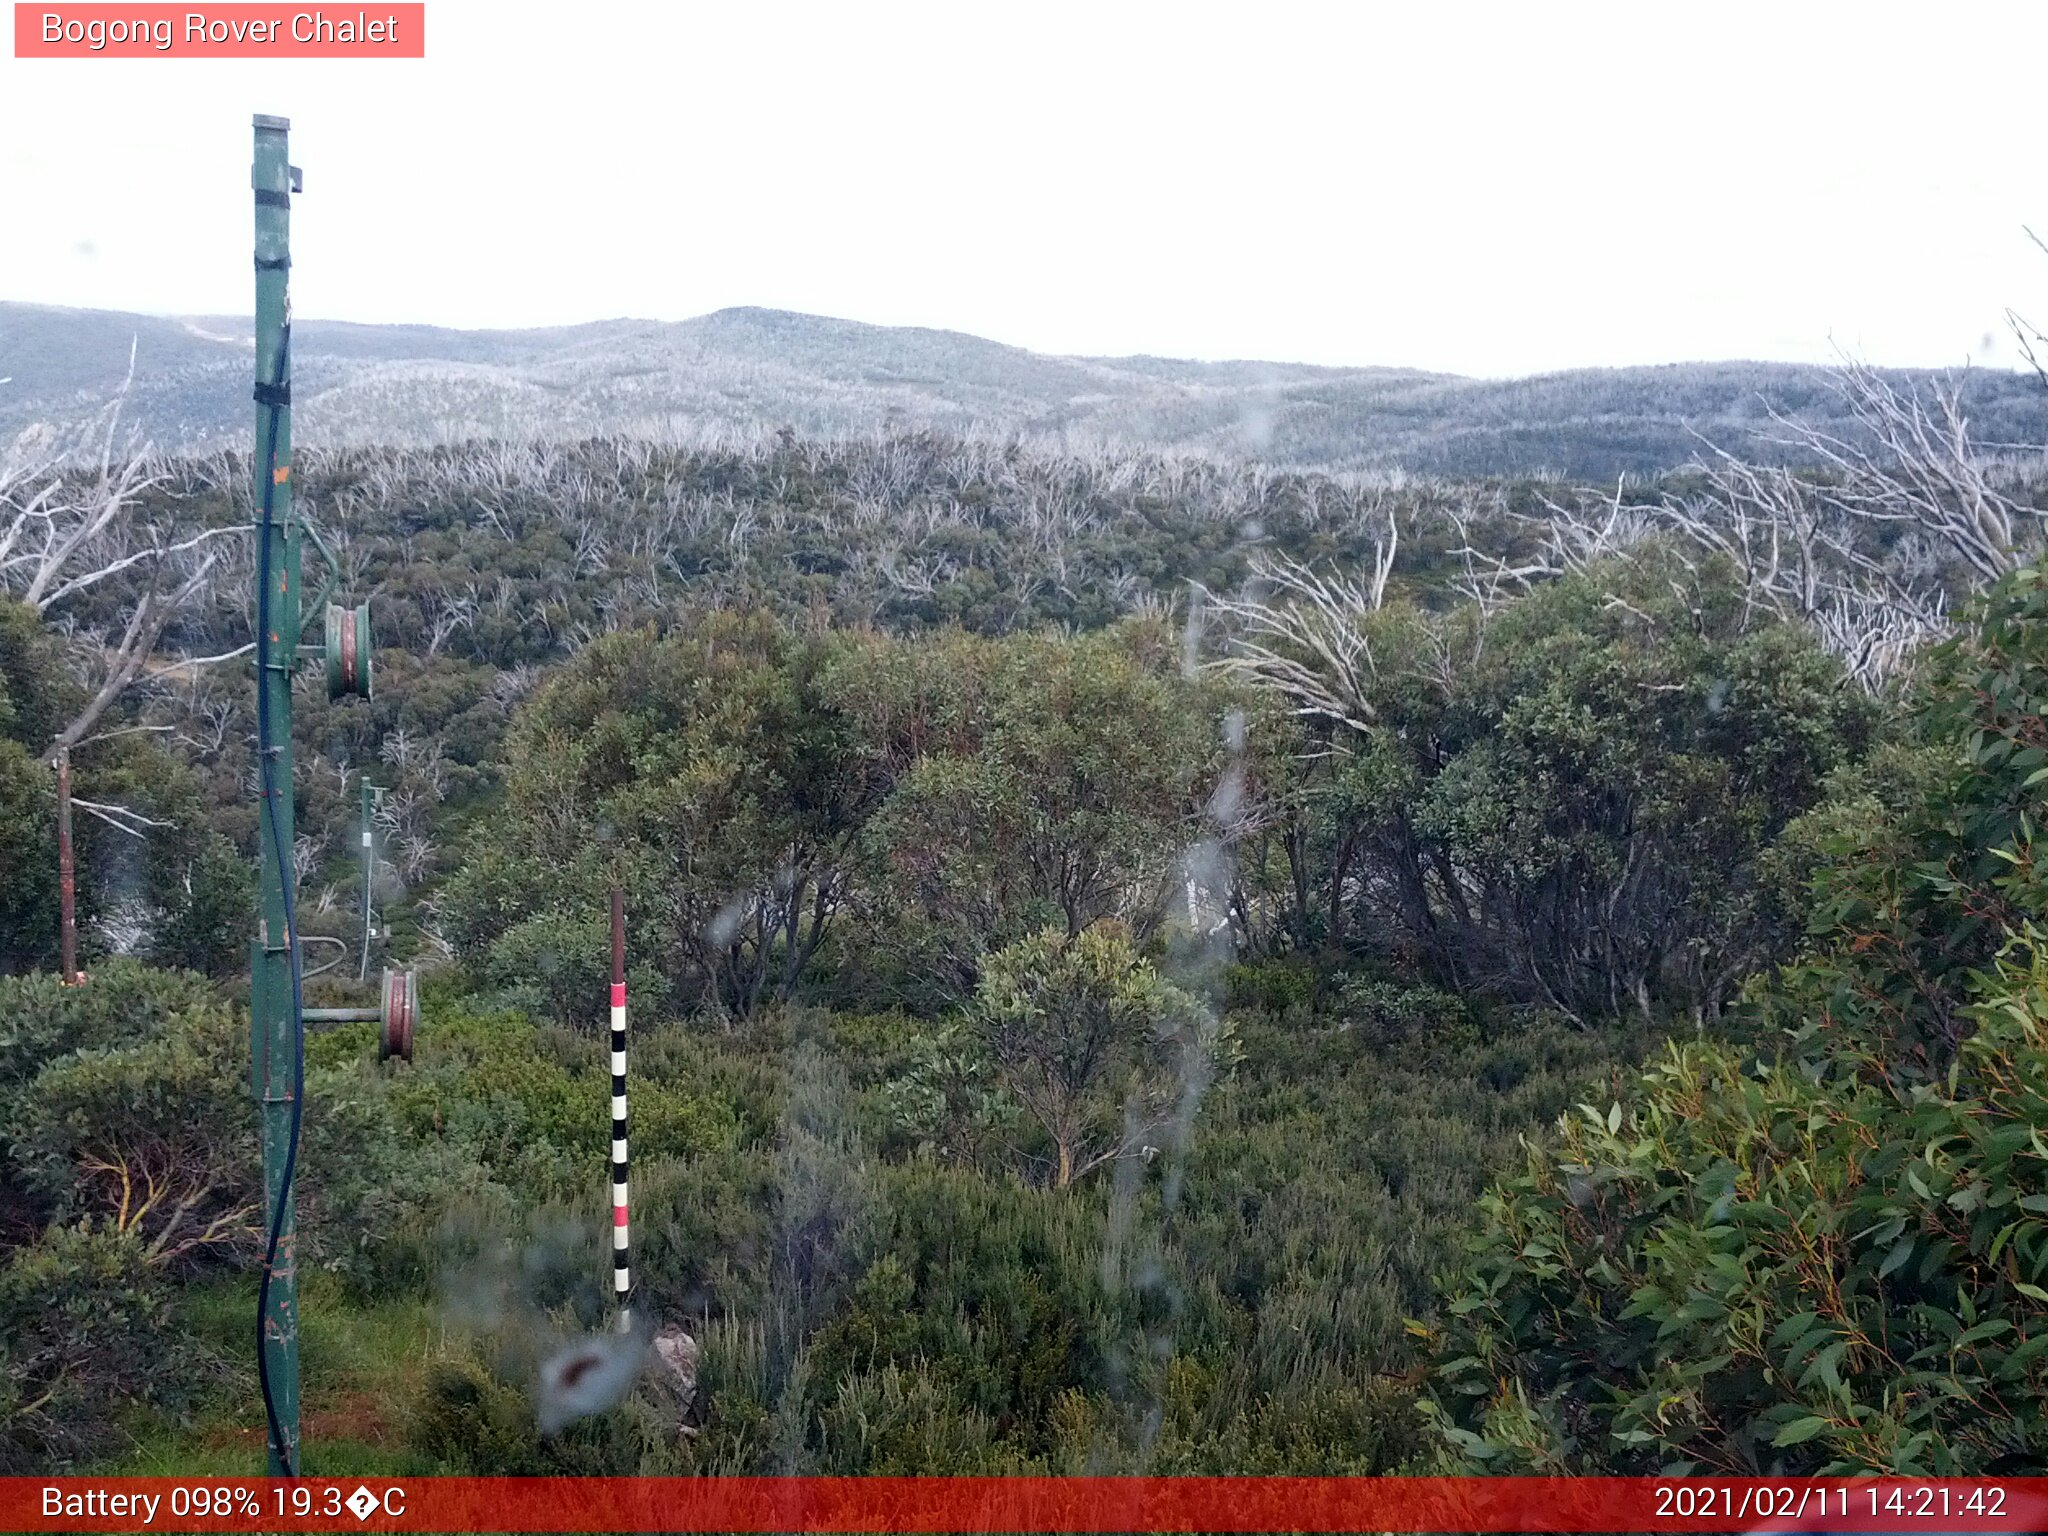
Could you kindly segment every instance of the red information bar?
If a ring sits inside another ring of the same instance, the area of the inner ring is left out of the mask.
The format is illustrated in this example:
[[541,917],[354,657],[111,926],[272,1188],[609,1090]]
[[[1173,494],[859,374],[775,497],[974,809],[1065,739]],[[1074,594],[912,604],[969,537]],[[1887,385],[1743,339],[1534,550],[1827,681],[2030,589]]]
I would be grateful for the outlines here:
[[263,3],[228,3],[191,5],[34,3],[18,0],[14,7],[14,53],[17,58],[421,58],[425,57],[425,4],[371,1],[354,5],[286,5]]
[[0,1529],[14,1531],[719,1532],[1719,1532],[1744,1531],[2015,1533],[2048,1529],[2048,1478],[1993,1480],[1386,1478],[371,1478],[362,1479],[0,1478]]

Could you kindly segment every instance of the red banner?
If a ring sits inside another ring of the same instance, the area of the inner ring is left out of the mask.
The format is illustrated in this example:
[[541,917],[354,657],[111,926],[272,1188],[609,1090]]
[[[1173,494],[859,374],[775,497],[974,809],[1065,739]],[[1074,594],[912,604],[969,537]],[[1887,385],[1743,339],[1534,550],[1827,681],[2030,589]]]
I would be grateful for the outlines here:
[[720,1532],[1561,1532],[1750,1531],[2008,1533],[2048,1530],[2048,1478],[1996,1480],[1373,1478],[374,1478],[355,1479],[0,1478],[0,1528],[11,1531]]
[[22,3],[14,4],[14,54],[18,58],[424,58],[425,3],[376,3],[360,8],[231,3],[194,5]]

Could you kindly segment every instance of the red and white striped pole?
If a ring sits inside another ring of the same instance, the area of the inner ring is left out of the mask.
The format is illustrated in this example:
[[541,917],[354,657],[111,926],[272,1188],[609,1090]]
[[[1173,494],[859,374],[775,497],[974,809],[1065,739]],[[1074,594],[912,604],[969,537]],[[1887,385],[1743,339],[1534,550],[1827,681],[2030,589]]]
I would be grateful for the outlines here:
[[622,1334],[631,1330],[628,1192],[628,1114],[626,1090],[626,995],[624,960],[624,914],[622,889],[614,886],[611,896],[611,990],[610,994],[611,1136],[611,1161],[615,1295],[619,1303],[618,1328]]

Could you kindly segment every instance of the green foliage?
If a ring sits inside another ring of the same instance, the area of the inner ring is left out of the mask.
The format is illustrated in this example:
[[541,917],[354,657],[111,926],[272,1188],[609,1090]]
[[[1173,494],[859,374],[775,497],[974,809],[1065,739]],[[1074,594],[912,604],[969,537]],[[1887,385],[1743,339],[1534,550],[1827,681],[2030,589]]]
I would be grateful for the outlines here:
[[0,596],[0,734],[41,755],[85,701],[85,692],[65,665],[60,642],[44,625],[33,608],[8,596]]
[[2035,848],[2048,806],[2048,725],[2048,579],[2038,567],[2008,577],[1983,603],[1976,623],[1938,652],[1922,675],[1912,739],[1885,772],[1843,797],[1843,813],[1819,833],[1810,953],[1781,990],[1762,999],[1767,1020],[1788,1029],[1805,1029],[1878,1054],[1888,1074],[1911,1078],[1939,1077],[1972,1024],[1969,1003],[1982,973],[2013,935],[2048,917],[2048,886]]
[[5,1093],[60,1056],[82,1049],[102,1050],[131,1044],[159,1034],[175,1017],[202,1010],[218,1000],[214,989],[201,978],[184,972],[160,970],[131,960],[112,960],[96,968],[89,985],[66,987],[50,972],[0,978],[0,1093]]
[[892,1364],[876,1370],[838,1376],[836,1391],[820,1411],[819,1453],[815,1464],[820,1475],[903,1476],[943,1467],[948,1475],[1015,1475],[1033,1465],[1025,1451],[1012,1439],[1002,1435],[994,1419],[967,1401],[949,1379],[924,1369],[906,1370]]
[[1225,982],[1228,1001],[1233,1008],[1257,1009],[1272,1014],[1286,1014],[1309,1008],[1315,999],[1320,985],[1319,975],[1312,966],[1283,959],[1234,964],[1226,969]]
[[[611,635],[589,647],[519,715],[506,811],[477,825],[468,863],[441,895],[450,935],[488,981],[565,1019],[590,1017],[602,1006],[606,891],[615,877],[628,887],[635,961],[670,985],[674,998],[743,1014],[793,994],[821,956],[837,968],[840,985],[936,1005],[971,992],[982,954],[1055,921],[1071,933],[1112,915],[1148,932],[1215,779],[1221,694],[1181,680],[1165,636],[1143,625],[1076,641],[1037,638],[985,641],[955,633],[913,643],[870,636],[804,639],[764,618],[709,614],[671,632]],[[859,921],[861,944],[827,946],[844,913]]]
[[1010,1130],[1017,1118],[1018,1104],[1001,1086],[986,1040],[963,1018],[956,1016],[912,1033],[902,1066],[879,1090],[881,1113],[892,1142],[898,1138],[912,1147],[979,1167],[991,1142]]
[[1904,1099],[1869,1081],[1817,1079],[1796,1063],[1760,1066],[1719,1045],[1673,1047],[1622,1105],[1588,1106],[1563,1122],[1557,1148],[1532,1153],[1528,1172],[1482,1202],[1485,1236],[1451,1320],[1444,1388],[1450,1439],[1489,1469],[1557,1472],[1892,1473],[1929,1476],[2010,1473],[2038,1464],[2048,1414],[2048,1150],[2039,1146],[2048,1104],[2047,970],[2036,957],[1987,1013],[1953,1085],[1923,1087]]
[[58,863],[54,777],[21,743],[0,736],[0,867],[9,872],[0,885],[0,976],[54,964],[58,953]]
[[1221,1037],[1214,1018],[1198,1000],[1162,979],[1119,927],[1099,924],[1074,934],[1051,928],[989,956],[968,1015],[1008,1089],[1024,1104],[1052,1145],[1051,1183],[1059,1189],[1118,1158],[1156,1154],[1161,1145],[1177,1145],[1189,1132],[1185,1117],[1188,1095],[1208,1077]]
[[1358,1029],[1375,1048],[1403,1052],[1422,1059],[1444,1060],[1480,1042],[1488,1032],[1482,1025],[1482,1012],[1467,1000],[1433,987],[1410,985],[1395,981],[1344,978],[1337,1005],[1349,1027]]
[[[523,713],[512,743],[507,813],[479,825],[470,866],[443,893],[451,936],[497,977],[532,976],[565,1009],[589,972],[591,943],[615,879],[629,890],[634,955],[674,985],[680,997],[747,1013],[768,997],[788,996],[840,907],[843,857],[859,791],[840,725],[818,699],[816,647],[797,641],[767,619],[712,613],[661,639],[642,631],[593,642]],[[593,985],[574,1016],[599,1017],[605,993]]]
[[61,1221],[91,1215],[138,1239],[146,1262],[165,1266],[212,1251],[248,1250],[261,1227],[254,1124],[246,1091],[248,1032],[245,1019],[219,1004],[204,1004],[168,1019],[162,1031],[131,1045],[78,1050],[50,1061],[25,1085],[7,1120],[5,1135],[16,1171],[28,1189],[52,1205]]
[[0,866],[8,875],[0,884],[0,976],[56,962],[58,935],[58,895],[54,775],[38,760],[81,697],[54,638],[45,631],[33,608],[0,594]]
[[[551,1052],[529,1021],[515,1014],[476,1015],[453,1009],[435,1015],[431,1033],[423,1029],[412,1069],[393,1079],[389,1098],[411,1145],[446,1149],[493,1178],[545,1198],[582,1186],[595,1190],[610,1146],[610,1080],[607,1054],[598,1042],[572,1038],[565,1061]],[[636,1075],[631,1097],[635,1154],[646,1158],[687,1156],[731,1146],[739,1134],[731,1102],[687,1082],[651,1081]]]
[[896,987],[920,1004],[957,1000],[972,991],[983,955],[1054,923],[1072,935],[1107,917],[1122,921],[1142,939],[1155,929],[1184,852],[1203,834],[1200,815],[1223,767],[1219,726],[1229,698],[1222,690],[1182,678],[1177,647],[1158,627],[1134,622],[1076,641],[1034,636],[991,642],[954,634],[915,644],[875,642],[848,650],[831,673],[832,697],[855,722],[862,748],[888,793],[863,833],[865,881],[856,894],[861,918],[874,943],[897,960]]
[[1396,1382],[1324,1383],[1286,1395],[1261,1398],[1250,1406],[1219,1406],[1229,1401],[1218,1371],[1181,1357],[1164,1369],[1156,1416],[1130,1413],[1128,1405],[1076,1392],[1065,1394],[1055,1409],[1055,1464],[1066,1473],[1086,1475],[1110,1466],[1142,1466],[1154,1475],[1303,1476],[1380,1476],[1409,1462],[1421,1448],[1420,1426],[1411,1397]]
[[1558,1146],[1530,1149],[1527,1171],[1487,1196],[1473,1258],[1446,1329],[1441,1413],[1448,1441],[1481,1465],[1544,1470],[2003,1473],[2038,1465],[2048,1436],[2048,1024],[2048,966],[2040,941],[2044,890],[2034,873],[2033,841],[2048,771],[2039,713],[2048,664],[2048,607],[2038,572],[2025,571],[1991,595],[1974,629],[1948,647],[1915,723],[1926,751],[1894,760],[1886,777],[1847,788],[1843,814],[1820,814],[1812,840],[1842,861],[1817,873],[1814,926],[1803,961],[1756,989],[1757,1022],[1786,1031],[1763,1059],[1706,1040],[1676,1048],[1616,1099],[1565,1119]]
[[335,1274],[354,1296],[388,1296],[409,1287],[421,1287],[438,1275],[441,1257],[435,1250],[435,1228],[452,1204],[489,1189],[488,1173],[457,1149],[408,1137],[396,1101],[403,1068],[393,1071],[375,1066],[375,1048],[366,1041],[350,1057],[325,1068],[309,1064],[301,1152],[295,1179],[299,1203],[298,1230],[302,1266]]
[[542,1436],[536,1424],[529,1390],[539,1364],[530,1351],[513,1350],[487,1360],[460,1357],[436,1364],[405,1410],[407,1443],[436,1473],[500,1476],[631,1476],[662,1468],[657,1457],[665,1437],[648,1408],[630,1397],[619,1410],[573,1423],[557,1436]]
[[923,1166],[891,1175],[867,1251],[871,1259],[843,1309],[813,1341],[812,1370],[822,1380],[888,1363],[918,1367],[952,1383],[966,1401],[1004,1421],[1036,1422],[1064,1384],[1099,1385],[1109,1342],[1118,1328],[1119,1300],[1102,1295],[1099,1260],[1090,1215],[1060,1213],[1047,1193],[990,1183],[960,1170]]
[[218,832],[198,838],[189,857],[181,859],[176,848],[164,849],[175,867],[167,882],[176,894],[170,907],[153,924],[149,933],[150,959],[155,965],[219,976],[233,975],[247,968],[249,915],[255,908],[254,863]]
[[[1424,969],[1437,984],[1554,1008],[1584,1021],[1621,1012],[1716,1014],[1748,974],[1787,949],[1796,927],[1769,878],[1768,854],[1790,821],[1819,800],[1829,772],[1861,755],[1872,730],[1872,708],[1810,639],[1782,624],[1760,623],[1724,572],[1649,545],[1620,562],[1557,580],[1486,619],[1470,606],[1440,614],[1398,603],[1356,621],[1373,662],[1356,684],[1362,729],[1325,728],[1332,751],[1268,770],[1279,813],[1248,853],[1263,944],[1334,948],[1372,941],[1385,961]],[[1278,843],[1284,869],[1266,855]]]
[[53,1227],[39,1238],[0,1257],[0,1471],[21,1475],[63,1466],[104,1445],[113,1434],[115,1412],[127,1401],[146,1397],[174,1406],[181,1380],[191,1370],[190,1352],[164,1333],[168,1310],[166,1285],[137,1235],[88,1221]]
[[[538,1343],[514,1310],[488,1301],[483,1332],[442,1352],[401,1413],[405,1464],[474,1471],[892,1469],[927,1472],[1179,1467],[1191,1470],[1386,1471],[1415,1451],[1404,1317],[1421,1307],[1483,1168],[1526,1126],[1570,1101],[1574,1081],[1600,1059],[1597,1042],[1539,1028],[1486,1044],[1452,1030],[1439,1061],[1382,1057],[1373,1037],[1392,1030],[1419,1042],[1449,1016],[1440,999],[1373,996],[1376,1027],[1331,1014],[1238,1020],[1250,1069],[1208,1087],[1197,1135],[1183,1152],[1062,1194],[971,1167],[877,1157],[888,1090],[921,1056],[911,1020],[767,1014],[729,1032],[665,1024],[636,1032],[634,1218],[639,1303],[657,1317],[683,1318],[704,1343],[705,1433],[687,1446],[642,1395],[547,1442],[536,1433],[530,1389]],[[507,1233],[600,1215],[604,1193],[603,1051],[586,1036],[446,1001],[429,1012],[414,1064],[372,1066],[363,1028],[315,1035],[301,1191],[303,1263],[341,1271],[349,1307],[364,1295],[447,1295],[451,1320],[474,1310]],[[223,1047],[228,1076],[178,1075],[209,1029],[179,1013],[113,1050],[133,1073],[188,1083],[187,1107],[216,1092],[235,1127],[250,1127],[240,1051]],[[604,1273],[596,1243],[566,1248],[526,1305],[599,1313]],[[80,1410],[105,1422],[126,1400],[97,1389]],[[109,1100],[94,1116],[114,1125],[137,1111]],[[1167,1414],[1160,1436],[1143,1428],[1156,1406]],[[78,1082],[77,1058],[49,1087]]]
[[[500,990],[510,1004],[529,1006],[534,1013],[567,1024],[587,1025],[601,1017],[608,1004],[611,973],[608,905],[598,900],[593,913],[577,916],[555,909],[538,912],[507,927],[484,951],[479,965],[484,979]],[[641,963],[628,969],[629,994],[636,1007],[658,1009],[669,988],[662,974]]]
[[[656,1317],[683,1318],[703,1344],[704,1434],[684,1446],[638,1397],[550,1445],[533,1431],[528,1357],[489,1336],[463,1348],[411,1416],[414,1452],[447,1469],[547,1471],[580,1454],[584,1465],[715,1471],[1035,1471],[1162,1467],[1198,1471],[1388,1471],[1418,1451],[1406,1317],[1426,1306],[1484,1166],[1507,1153],[1517,1132],[1568,1104],[1603,1057],[1601,1043],[1549,1026],[1484,1037],[1478,1021],[1453,1029],[1444,999],[1370,994],[1379,1024],[1324,1014],[1240,1018],[1248,1067],[1207,1089],[1198,1134],[1177,1159],[1126,1165],[1137,1177],[1058,1193],[963,1165],[883,1157],[890,1088],[921,1056],[907,1020],[763,1016],[730,1033],[663,1027],[636,1043],[635,1113],[682,1084],[731,1098],[740,1129],[736,1143],[635,1160],[633,1209],[638,1303]],[[584,1046],[577,1038],[456,1011],[438,1041],[450,1055],[393,1081],[433,1080],[435,1103],[410,1099],[409,1125],[450,1149],[471,1147],[463,1100],[508,1082],[481,1072],[500,1057],[519,1057],[520,1097],[545,1106],[543,1065]],[[490,1155],[524,1202],[549,1179],[571,1209],[595,1214],[602,1197],[601,1149],[521,1163],[508,1147]],[[598,1300],[595,1257],[534,1298],[547,1307]],[[441,1238],[443,1281],[472,1296],[481,1282],[466,1239]],[[1426,1041],[1444,1026],[1440,1049],[1383,1055],[1379,1035]],[[479,1213],[486,1248],[520,1219],[510,1208]]]

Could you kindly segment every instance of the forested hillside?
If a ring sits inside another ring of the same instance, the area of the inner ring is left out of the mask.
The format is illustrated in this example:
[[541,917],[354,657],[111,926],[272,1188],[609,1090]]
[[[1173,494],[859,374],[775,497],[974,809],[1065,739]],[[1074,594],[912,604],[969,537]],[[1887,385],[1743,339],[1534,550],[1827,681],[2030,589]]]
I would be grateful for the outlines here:
[[[1842,414],[1788,428],[1806,468],[1716,456],[1643,482],[1348,476],[1160,450],[1066,449],[903,425],[886,431],[302,449],[293,484],[376,630],[374,698],[297,700],[298,914],[313,960],[360,941],[366,871],[381,915],[368,966],[417,964],[428,982],[413,1060],[380,1061],[367,1023],[311,1034],[300,1186],[308,1470],[507,1472],[2024,1471],[2048,1451],[2048,1182],[2037,838],[2048,776],[2041,460],[1970,436],[1971,397],[1855,368],[1832,380]],[[253,1471],[264,1440],[249,1340],[263,1237],[246,1006],[255,840],[247,461],[231,452],[61,461],[24,443],[0,476],[0,1467]],[[604,1329],[609,1292],[608,900],[628,911],[635,1303],[669,1341],[596,1412],[572,1415],[541,1386],[541,1362]],[[60,983],[54,761],[73,773],[85,981]],[[1469,418],[1508,442],[1545,396],[1502,388]],[[355,819],[364,780],[383,790],[368,871]],[[354,949],[306,1001],[360,998]],[[1584,381],[1584,412],[1662,430]]]
[[[303,441],[340,445],[438,444],[489,438],[568,440],[615,434],[689,441],[783,426],[806,438],[864,436],[883,430],[1031,439],[1064,450],[1173,451],[1308,470],[1476,476],[1556,475],[1608,484],[1621,474],[1652,475],[1689,462],[1709,442],[1766,462],[1815,463],[1813,455],[1770,420],[1771,407],[1807,425],[1839,431],[1854,413],[1822,368],[1738,362],[1585,370],[1506,380],[1467,379],[1400,366],[1318,367],[1282,362],[1048,356],[957,332],[883,326],[763,309],[729,309],[677,323],[625,320],[521,332],[298,320],[294,328],[295,405]],[[70,425],[92,417],[135,364],[131,421],[165,451],[247,442],[246,387],[252,345],[247,317],[164,317],[0,304],[0,438],[35,424]],[[2035,442],[2036,384],[2030,375],[1992,368],[1960,376],[1976,441],[1988,446]],[[1925,388],[1935,375],[1898,371],[1894,383]]]

